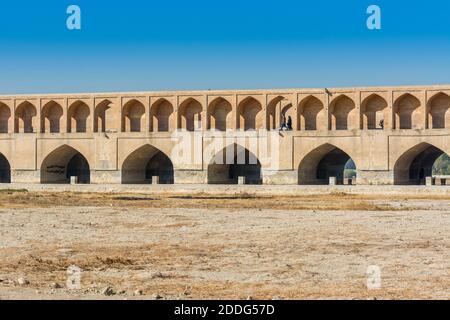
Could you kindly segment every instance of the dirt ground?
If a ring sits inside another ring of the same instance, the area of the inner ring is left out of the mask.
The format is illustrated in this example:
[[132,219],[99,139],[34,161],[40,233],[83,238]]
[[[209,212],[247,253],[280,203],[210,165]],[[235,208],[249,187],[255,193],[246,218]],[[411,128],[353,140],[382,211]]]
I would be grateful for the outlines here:
[[[348,195],[343,193],[298,197],[277,197],[185,195],[104,194],[29,192],[25,190],[1,190],[0,195],[0,299],[279,299],[416,299],[450,298],[450,196],[414,196]],[[367,286],[367,268],[374,265],[381,269],[381,288],[369,290]],[[67,286],[67,268],[73,265],[81,268],[81,288],[73,290]]]

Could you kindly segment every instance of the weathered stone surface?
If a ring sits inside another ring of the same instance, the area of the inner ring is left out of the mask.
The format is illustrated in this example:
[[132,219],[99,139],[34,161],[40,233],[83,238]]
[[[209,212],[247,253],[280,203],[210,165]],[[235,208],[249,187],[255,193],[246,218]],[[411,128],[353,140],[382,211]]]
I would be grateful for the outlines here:
[[[450,86],[426,86],[421,87],[381,87],[310,89],[159,92],[0,96],[0,108],[10,115],[0,120],[0,182],[26,183],[129,184],[176,184],[239,183],[238,176],[245,176],[246,184],[294,185],[329,184],[328,177],[337,177],[337,184],[349,183],[343,176],[344,161],[330,161],[352,159],[356,166],[356,185],[427,184],[420,170],[430,177],[430,163],[437,154],[450,153],[450,121],[448,116],[450,105]],[[256,162],[246,167],[231,167],[228,160],[234,161],[244,153],[245,162],[254,157]],[[236,146],[238,151],[230,156],[220,155],[229,146]],[[292,123],[292,130],[280,130],[288,117]],[[416,170],[409,170],[415,159],[422,161]],[[226,158],[221,167],[213,166],[219,158]]]

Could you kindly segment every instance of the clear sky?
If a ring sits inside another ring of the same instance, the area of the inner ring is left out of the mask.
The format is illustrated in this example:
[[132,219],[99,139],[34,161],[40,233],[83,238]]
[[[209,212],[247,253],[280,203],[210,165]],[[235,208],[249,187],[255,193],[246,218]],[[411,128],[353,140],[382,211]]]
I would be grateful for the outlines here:
[[[450,84],[450,0],[411,1],[395,0],[321,0],[311,1],[289,0],[226,0],[158,1],[46,0],[36,1],[1,1],[0,38],[0,93],[40,93],[163,90],[280,88],[394,85]],[[71,4],[79,5],[82,11],[82,30],[70,32],[66,27],[66,9]],[[378,4],[382,11],[382,30],[371,31],[366,28],[366,9],[371,4]]]

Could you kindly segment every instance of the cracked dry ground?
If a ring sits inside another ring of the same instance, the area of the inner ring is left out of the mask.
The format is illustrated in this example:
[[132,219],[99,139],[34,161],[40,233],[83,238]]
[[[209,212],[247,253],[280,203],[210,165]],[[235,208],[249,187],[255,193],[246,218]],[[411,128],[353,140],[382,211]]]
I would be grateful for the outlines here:
[[[245,299],[250,296],[254,299],[330,298],[335,299],[409,299],[450,298],[450,198],[428,196],[408,198],[400,196],[360,196],[341,194],[302,197],[202,196],[53,193],[7,190],[0,192],[0,299],[150,299],[158,296],[164,299],[205,299],[218,298]],[[82,268],[80,291],[66,288],[67,269],[71,264]],[[381,267],[382,287],[368,291],[366,270],[371,264]],[[109,285],[115,295],[105,296],[101,290]],[[21,277],[30,282],[21,286],[16,282]],[[135,290],[141,290],[143,295],[137,295]]]

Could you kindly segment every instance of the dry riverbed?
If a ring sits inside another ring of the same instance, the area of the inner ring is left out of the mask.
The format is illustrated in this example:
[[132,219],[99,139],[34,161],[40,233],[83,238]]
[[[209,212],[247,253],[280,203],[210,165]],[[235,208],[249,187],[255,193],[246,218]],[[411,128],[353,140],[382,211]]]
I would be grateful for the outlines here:
[[[141,194],[28,192],[24,190],[2,190],[0,194],[0,299],[208,299],[212,298],[257,299],[330,298],[335,299],[450,298],[450,197],[411,196],[349,195],[341,193],[299,197],[255,197],[250,195],[220,196],[171,194],[154,196]],[[372,265],[381,267],[381,289],[367,289],[367,267]],[[67,286],[67,268],[73,265],[82,269],[80,290],[70,290]]]

